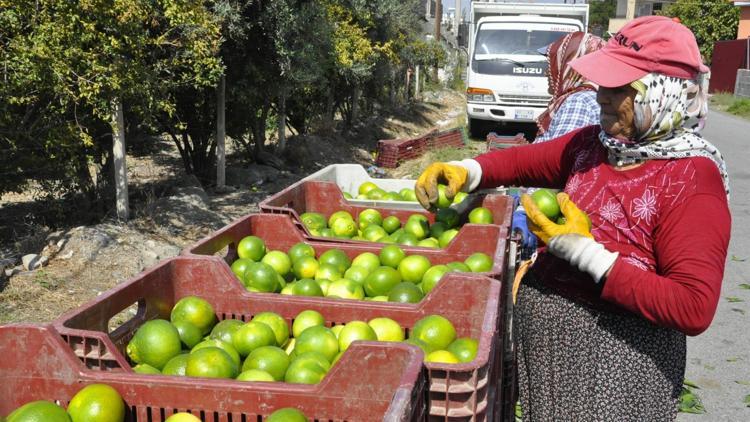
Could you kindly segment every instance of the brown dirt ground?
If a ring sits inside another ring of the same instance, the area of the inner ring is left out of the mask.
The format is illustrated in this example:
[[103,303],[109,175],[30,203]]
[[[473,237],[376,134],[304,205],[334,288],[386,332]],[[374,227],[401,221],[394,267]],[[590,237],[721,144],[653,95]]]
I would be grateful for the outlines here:
[[[205,221],[196,221],[194,228],[175,234],[155,222],[149,206],[185,179],[179,156],[171,143],[163,142],[156,152],[128,155],[128,166],[132,219],[125,225],[109,219],[95,226],[116,239],[116,246],[103,249],[101,254],[83,264],[60,258],[52,254],[48,265],[39,270],[19,273],[0,283],[0,323],[49,321],[86,302],[120,282],[138,274],[142,269],[136,252],[148,240],[182,248],[208,234],[213,228]],[[345,132],[289,139],[290,150],[301,149],[302,159],[288,158],[289,168],[274,181],[258,186],[220,193],[207,189],[210,211],[220,215],[222,225],[245,214],[257,211],[257,203],[265,197],[278,191],[314,170],[332,163],[353,162],[371,166],[377,140],[415,136],[435,128],[443,130],[463,124],[465,120],[463,94],[448,90],[427,93],[421,102],[413,103],[396,110],[383,110],[371,114],[360,124]],[[16,212],[9,223],[19,230],[9,230],[12,235],[0,241],[0,258],[40,252],[47,245],[52,229],[33,218],[41,205],[33,200],[33,191],[22,194],[4,195],[0,200],[0,214]],[[458,159],[479,153],[484,143],[472,142],[467,149],[447,149],[430,153],[425,157],[405,163],[399,168],[389,172],[389,177],[415,177],[426,164],[435,159]],[[241,164],[240,158],[229,159],[229,166]],[[75,228],[62,225],[56,228],[65,232]]]

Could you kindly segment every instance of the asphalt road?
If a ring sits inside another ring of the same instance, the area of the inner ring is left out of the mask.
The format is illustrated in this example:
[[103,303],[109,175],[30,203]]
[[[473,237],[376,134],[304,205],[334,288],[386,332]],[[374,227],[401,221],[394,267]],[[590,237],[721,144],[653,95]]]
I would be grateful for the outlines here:
[[731,195],[730,206],[732,217],[732,231],[721,296],[717,313],[710,328],[700,336],[688,338],[686,378],[701,387],[696,391],[706,409],[706,413],[702,415],[680,414],[677,420],[683,422],[706,421],[750,421],[750,407],[743,403],[745,396],[750,394],[750,303],[750,290],[740,287],[744,283],[750,284],[750,122],[727,114],[711,111],[702,135],[717,146],[725,157],[729,171]]

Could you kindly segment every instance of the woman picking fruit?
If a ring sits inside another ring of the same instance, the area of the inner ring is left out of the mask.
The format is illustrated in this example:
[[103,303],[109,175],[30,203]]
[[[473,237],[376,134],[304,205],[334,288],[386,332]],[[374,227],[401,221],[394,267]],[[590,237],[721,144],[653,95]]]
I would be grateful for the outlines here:
[[571,61],[602,48],[605,43],[601,38],[594,35],[578,31],[564,36],[550,45],[545,53],[548,57],[549,67],[548,75],[549,79],[549,93],[552,97],[548,108],[538,117],[537,124],[539,128],[535,142],[544,142],[559,137],[576,129],[597,124],[599,120],[600,109],[596,99],[597,85],[583,77],[568,65]]
[[[605,43],[601,38],[594,35],[578,31],[566,35],[551,44],[543,50],[548,59],[549,67],[548,73],[549,85],[548,90],[551,97],[550,104],[537,120],[538,131],[535,143],[545,142],[559,137],[579,128],[597,124],[599,120],[600,109],[596,99],[597,85],[583,77],[568,65],[571,61],[602,48]],[[537,238],[529,232],[526,213],[522,206],[518,206],[513,215],[513,230],[520,233],[523,241],[521,255],[524,259],[528,259],[537,247]],[[534,190],[530,187],[529,194]]]
[[514,313],[517,330],[520,396],[525,420],[674,420],[685,369],[686,335],[698,335],[709,327],[717,308],[730,234],[731,219],[728,207],[728,179],[724,162],[718,149],[699,136],[689,122],[702,118],[707,112],[705,93],[701,92],[699,78],[706,72],[693,34],[684,26],[665,17],[648,16],[633,20],[612,37],[603,49],[571,62],[571,66],[586,78],[600,85],[597,100],[601,107],[600,125],[578,130],[549,142],[496,151],[456,164],[434,163],[417,179],[416,194],[425,207],[436,201],[436,182],[448,182],[448,196],[462,190],[503,185],[543,186],[565,190],[557,198],[566,221],[560,226],[544,216],[527,195],[522,200],[537,234],[547,245],[523,279]]

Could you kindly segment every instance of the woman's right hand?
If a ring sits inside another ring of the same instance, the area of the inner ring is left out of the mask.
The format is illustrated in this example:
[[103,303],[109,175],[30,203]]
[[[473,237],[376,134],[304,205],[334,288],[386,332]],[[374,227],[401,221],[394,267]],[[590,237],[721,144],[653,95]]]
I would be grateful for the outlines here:
[[446,163],[439,162],[430,164],[422,173],[417,180],[415,187],[415,192],[418,200],[425,209],[429,209],[434,208],[438,200],[438,183],[446,184],[445,195],[451,201],[457,193],[463,190],[467,183],[469,177],[468,170],[462,166]]

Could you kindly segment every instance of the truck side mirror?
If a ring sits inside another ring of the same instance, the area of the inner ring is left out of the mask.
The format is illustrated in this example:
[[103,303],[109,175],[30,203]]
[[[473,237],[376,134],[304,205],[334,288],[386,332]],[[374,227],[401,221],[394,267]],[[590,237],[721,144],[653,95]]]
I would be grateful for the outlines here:
[[457,38],[458,46],[460,47],[464,47],[464,48],[468,47],[468,23],[460,23],[458,29],[457,34]]

